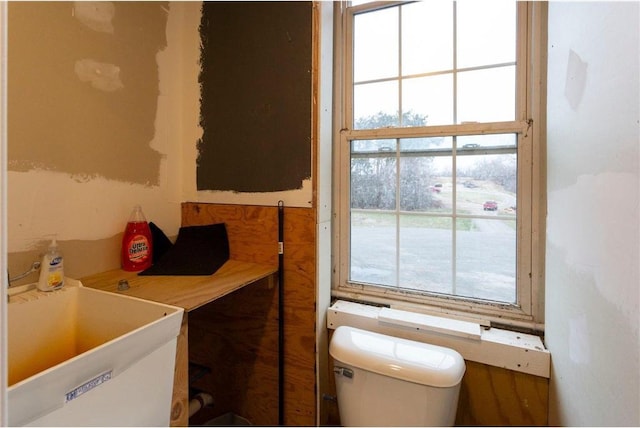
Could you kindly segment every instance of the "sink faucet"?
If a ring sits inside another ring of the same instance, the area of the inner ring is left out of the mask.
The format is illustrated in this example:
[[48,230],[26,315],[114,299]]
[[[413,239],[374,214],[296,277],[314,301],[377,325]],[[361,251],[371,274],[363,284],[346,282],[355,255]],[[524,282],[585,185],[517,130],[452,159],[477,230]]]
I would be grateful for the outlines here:
[[28,270],[12,278],[9,274],[9,272],[7,269],[8,283],[8,287],[11,287],[11,283],[21,279],[24,278],[30,274],[39,270],[41,265],[41,261],[35,261]]
[[[30,274],[39,270],[41,266],[41,262],[39,261],[35,261],[28,270],[12,278],[10,275],[8,268],[7,271],[7,277],[8,281],[7,284],[7,288],[12,288],[11,283],[21,279],[24,278]],[[10,300],[10,296],[8,292],[7,294],[7,302],[11,301]]]

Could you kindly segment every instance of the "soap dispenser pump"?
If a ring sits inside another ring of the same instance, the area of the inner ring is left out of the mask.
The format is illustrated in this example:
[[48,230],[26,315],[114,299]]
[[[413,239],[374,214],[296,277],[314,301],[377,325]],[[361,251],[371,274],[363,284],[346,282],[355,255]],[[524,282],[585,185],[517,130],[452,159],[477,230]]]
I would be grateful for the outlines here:
[[55,236],[43,257],[40,269],[39,282],[38,280],[37,288],[41,291],[52,291],[61,288],[64,284],[64,269],[63,256],[58,247]]

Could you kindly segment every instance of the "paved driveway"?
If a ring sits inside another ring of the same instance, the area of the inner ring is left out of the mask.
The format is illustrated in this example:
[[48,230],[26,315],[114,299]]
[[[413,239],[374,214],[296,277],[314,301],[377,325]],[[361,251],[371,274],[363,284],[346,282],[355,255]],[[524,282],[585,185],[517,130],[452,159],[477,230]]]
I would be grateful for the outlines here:
[[[515,256],[516,234],[514,229],[500,220],[484,219],[474,219],[475,226],[472,231],[458,231],[456,235],[455,280],[454,284],[453,247],[453,235],[451,230],[414,227],[405,227],[401,229],[398,246],[400,253],[399,258],[396,252],[396,237],[395,228],[390,226],[362,227],[354,226],[352,232],[352,256],[351,279],[358,281],[397,286],[398,280],[403,288],[425,290],[511,303],[515,301]],[[399,276],[395,267],[399,263]]]

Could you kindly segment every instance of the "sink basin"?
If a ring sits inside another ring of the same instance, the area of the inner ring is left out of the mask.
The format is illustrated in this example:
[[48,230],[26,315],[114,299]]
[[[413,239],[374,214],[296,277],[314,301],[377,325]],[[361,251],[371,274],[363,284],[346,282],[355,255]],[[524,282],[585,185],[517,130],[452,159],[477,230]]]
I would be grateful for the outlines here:
[[180,308],[84,287],[79,281],[65,279],[65,288],[51,292],[31,290],[10,296],[8,307],[8,406],[9,426],[33,425],[38,426],[118,426],[169,425],[176,343],[183,312]]

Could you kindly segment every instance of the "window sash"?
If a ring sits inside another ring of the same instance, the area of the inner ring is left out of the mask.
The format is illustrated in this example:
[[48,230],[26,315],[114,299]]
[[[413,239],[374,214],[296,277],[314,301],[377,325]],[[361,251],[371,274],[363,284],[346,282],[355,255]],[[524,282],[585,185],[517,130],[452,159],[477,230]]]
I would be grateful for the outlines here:
[[[533,169],[534,160],[539,160],[540,154],[534,149],[539,144],[533,139],[540,126],[533,119],[540,109],[536,108],[540,95],[535,92],[540,87],[540,82],[534,82],[532,76],[538,62],[532,59],[532,50],[541,48],[533,43],[535,37],[541,37],[531,24],[535,6],[528,2],[518,2],[518,39],[516,81],[516,120],[507,122],[473,123],[418,127],[383,128],[369,130],[353,129],[353,117],[348,114],[339,115],[341,130],[337,136],[336,176],[340,191],[336,193],[336,215],[334,249],[337,255],[333,295],[338,297],[372,301],[378,303],[416,305],[421,308],[457,313],[473,313],[483,317],[535,322],[542,319],[540,312],[539,268],[535,263],[540,263],[537,234],[541,230],[535,226],[540,222],[540,213],[534,209],[533,199],[539,200],[540,187],[537,182],[541,174]],[[517,234],[516,304],[504,304],[454,296],[446,297],[413,293],[384,287],[350,282],[350,243],[349,239],[350,221],[350,173],[351,155],[350,146],[351,140],[448,136],[457,136],[500,133],[516,133],[518,137],[517,151],[518,165],[517,203],[518,209]],[[399,2],[369,4],[343,9],[343,20],[339,30],[343,35],[342,56],[342,103],[338,104],[343,113],[353,111],[352,48],[352,31],[353,15],[361,10],[399,4]],[[536,10],[536,22],[541,12]]]

